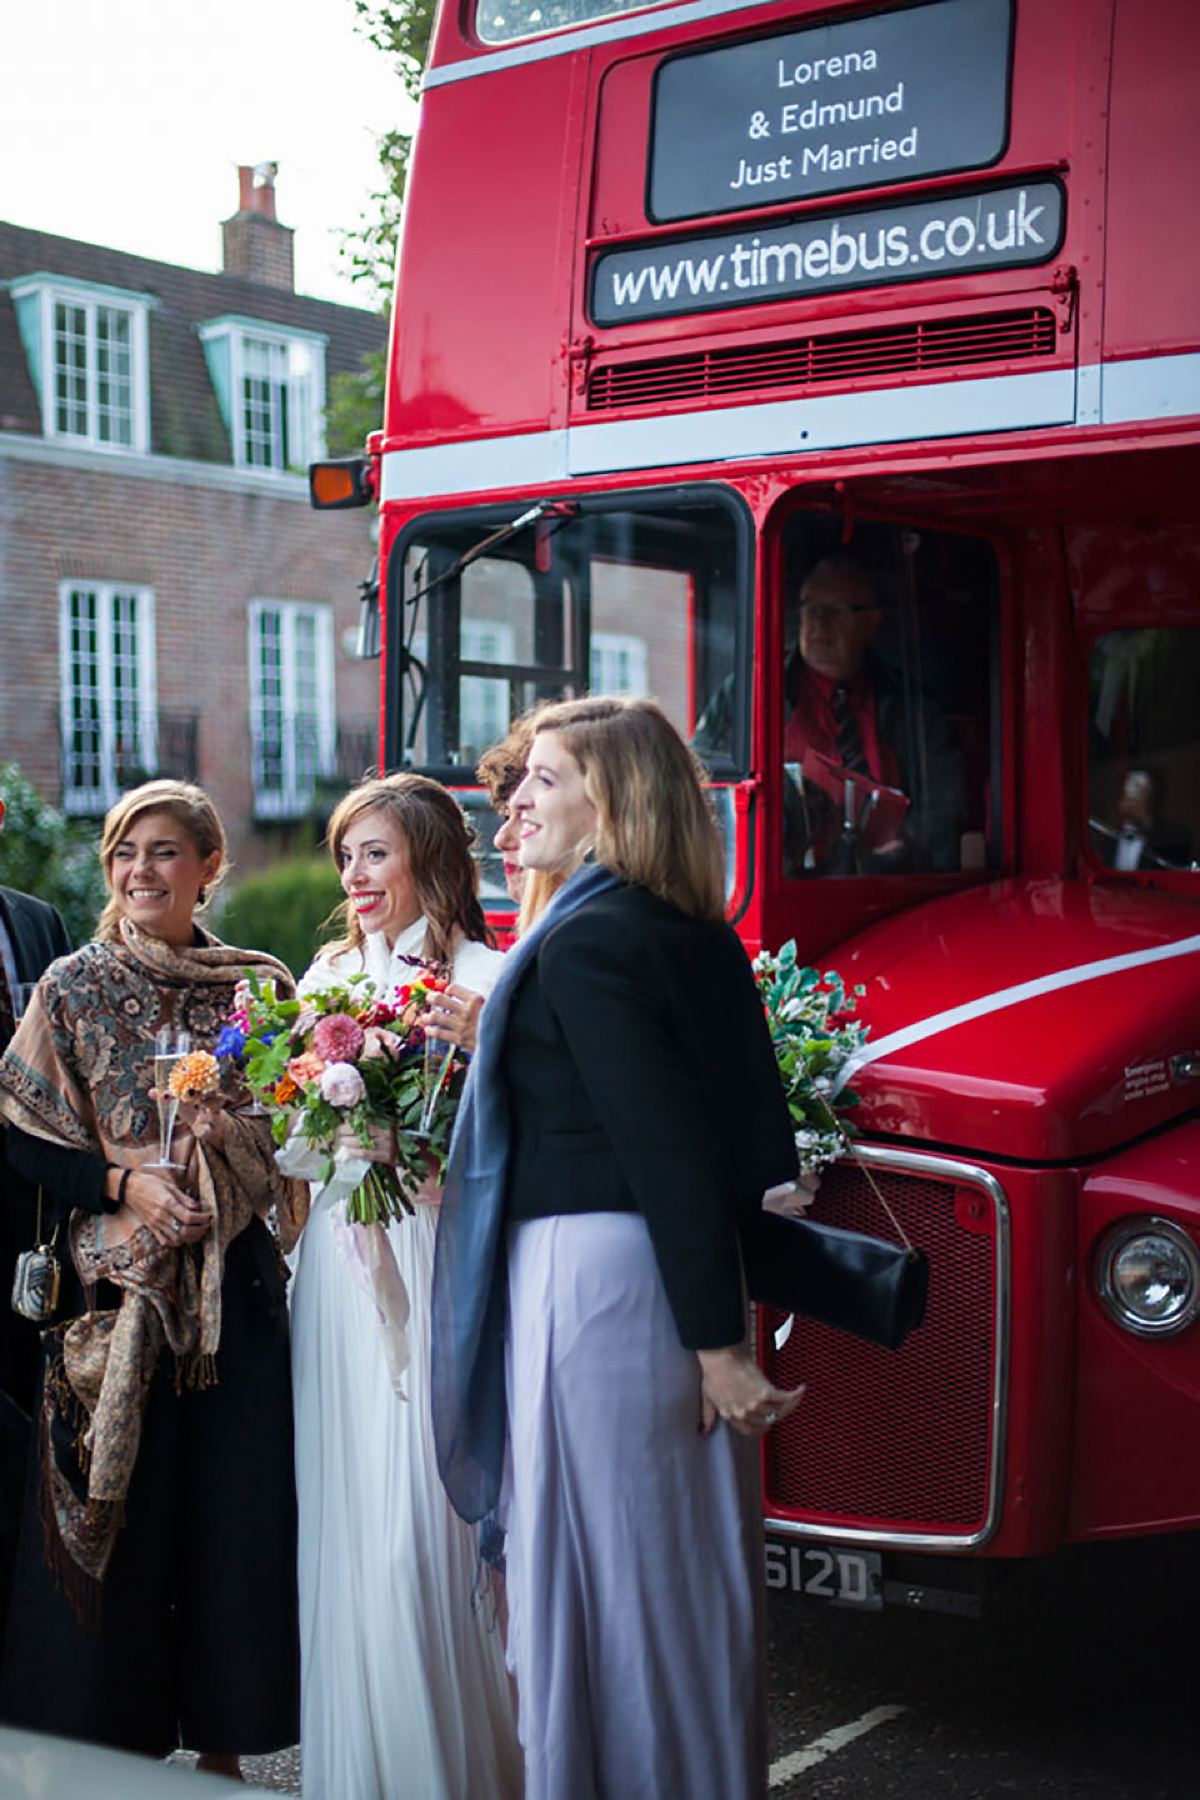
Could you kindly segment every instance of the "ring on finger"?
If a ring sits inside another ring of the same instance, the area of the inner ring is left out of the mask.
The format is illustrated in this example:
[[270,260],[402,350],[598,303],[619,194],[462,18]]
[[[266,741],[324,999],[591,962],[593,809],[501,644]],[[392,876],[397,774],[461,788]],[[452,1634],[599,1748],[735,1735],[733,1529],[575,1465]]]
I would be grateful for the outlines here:
[[173,1229],[177,1234],[180,1233],[182,1228],[181,1223],[178,1219],[173,1219],[172,1222]]
[[778,1421],[778,1413],[773,1410],[769,1410],[764,1414],[766,1426],[772,1426]]

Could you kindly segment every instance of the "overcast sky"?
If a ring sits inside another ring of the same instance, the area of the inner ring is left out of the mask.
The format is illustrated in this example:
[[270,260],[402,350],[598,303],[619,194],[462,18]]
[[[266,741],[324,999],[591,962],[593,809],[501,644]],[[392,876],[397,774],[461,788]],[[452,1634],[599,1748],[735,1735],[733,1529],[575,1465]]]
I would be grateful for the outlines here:
[[220,268],[220,221],[237,210],[237,165],[275,160],[277,217],[295,230],[296,286],[301,292],[364,306],[371,298],[339,273],[336,232],[357,222],[378,182],[376,136],[394,124],[412,125],[412,108],[388,60],[357,34],[351,0],[8,0],[2,29],[3,103],[0,107],[0,219],[205,270]]

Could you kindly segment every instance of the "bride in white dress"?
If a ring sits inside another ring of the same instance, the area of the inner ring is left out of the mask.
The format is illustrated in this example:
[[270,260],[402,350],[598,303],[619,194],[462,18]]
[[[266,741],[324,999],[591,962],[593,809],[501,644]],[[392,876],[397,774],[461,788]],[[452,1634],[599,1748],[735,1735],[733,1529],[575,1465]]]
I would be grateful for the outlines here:
[[[313,1800],[517,1800],[522,1788],[521,1762],[494,1596],[481,1590],[477,1535],[454,1515],[438,1478],[429,1413],[430,1293],[439,1190],[428,1187],[414,1215],[384,1230],[344,1225],[344,1196],[368,1167],[357,1161],[317,1187],[300,1244],[291,1305],[298,1500],[304,1794]],[[470,1020],[498,975],[503,955],[486,947],[463,816],[447,791],[424,777],[404,774],[365,783],[344,798],[331,819],[329,840],[347,897],[347,936],[318,959],[301,982],[301,994],[318,991],[363,970],[382,994],[411,979],[415,964],[435,959],[453,966],[453,1010]]]

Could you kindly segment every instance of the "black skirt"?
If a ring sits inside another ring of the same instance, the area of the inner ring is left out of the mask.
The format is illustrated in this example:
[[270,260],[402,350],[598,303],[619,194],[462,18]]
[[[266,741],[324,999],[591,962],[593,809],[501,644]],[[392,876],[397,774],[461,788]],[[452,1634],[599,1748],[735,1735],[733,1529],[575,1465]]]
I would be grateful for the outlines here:
[[298,1742],[299,1651],[296,1588],[296,1529],[289,1343],[284,1286],[269,1233],[257,1218],[226,1250],[217,1384],[203,1391],[175,1393],[173,1357],[164,1353],[149,1392],[143,1432],[127,1501],[127,1515],[101,1588],[99,1628],[82,1624],[44,1566],[38,1457],[32,1455],[0,1683],[0,1716],[6,1723],[160,1756],[178,1747],[228,1754],[266,1753]]

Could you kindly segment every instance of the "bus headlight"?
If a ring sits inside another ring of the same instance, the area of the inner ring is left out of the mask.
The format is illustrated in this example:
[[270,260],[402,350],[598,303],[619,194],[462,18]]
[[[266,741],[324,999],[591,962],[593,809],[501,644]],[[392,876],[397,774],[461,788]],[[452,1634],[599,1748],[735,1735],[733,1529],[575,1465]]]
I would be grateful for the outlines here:
[[1097,1285],[1101,1300],[1118,1324],[1137,1335],[1155,1336],[1179,1332],[1192,1322],[1200,1308],[1200,1253],[1191,1237],[1173,1222],[1156,1217],[1127,1220],[1112,1230],[1103,1242],[1097,1266]]

